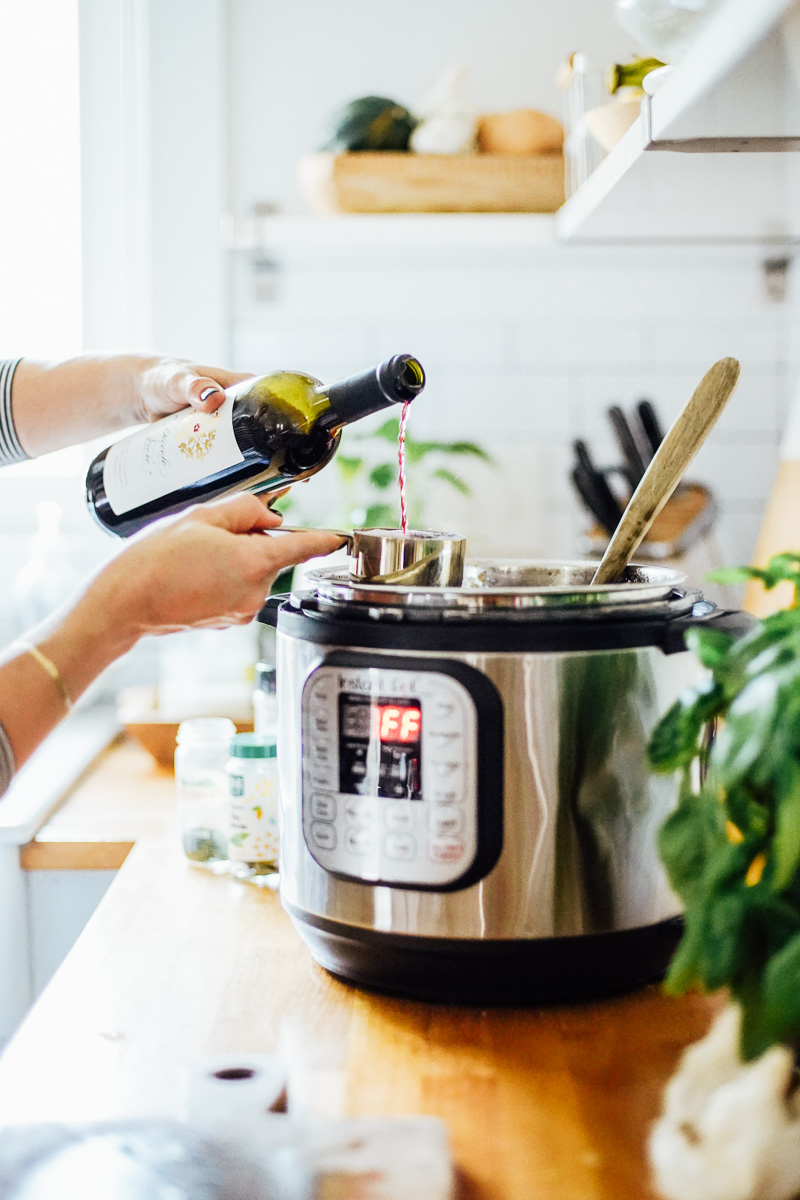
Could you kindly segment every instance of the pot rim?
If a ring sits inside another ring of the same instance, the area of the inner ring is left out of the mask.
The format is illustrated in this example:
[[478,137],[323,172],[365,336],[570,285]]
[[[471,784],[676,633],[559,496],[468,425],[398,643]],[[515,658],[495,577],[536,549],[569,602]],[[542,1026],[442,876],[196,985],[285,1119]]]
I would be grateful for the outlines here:
[[[670,599],[686,582],[686,575],[677,569],[649,563],[630,563],[621,582],[589,587],[597,560],[575,559],[502,559],[482,558],[466,560],[463,584],[459,587],[431,587],[384,585],[353,581],[347,570],[340,567],[322,568],[308,573],[306,580],[322,604],[368,604],[372,606],[477,611],[534,608],[594,611],[635,606],[638,610]],[[498,584],[494,580],[502,577],[517,581]],[[538,579],[536,583],[521,582],[532,578]],[[549,582],[540,579],[549,576]]]

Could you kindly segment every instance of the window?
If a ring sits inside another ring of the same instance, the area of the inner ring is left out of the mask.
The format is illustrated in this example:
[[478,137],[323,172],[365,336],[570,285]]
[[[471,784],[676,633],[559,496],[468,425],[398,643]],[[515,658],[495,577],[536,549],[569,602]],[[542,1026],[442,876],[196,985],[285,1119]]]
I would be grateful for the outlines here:
[[[0,69],[0,349],[0,356],[66,357],[82,349],[80,137],[78,0],[26,0],[26,4],[0,5],[0,43],[5,51]],[[80,476],[85,461],[81,448],[72,448],[2,471],[2,493],[19,483],[20,478],[57,479]],[[10,521],[18,521],[19,507],[3,502],[2,527],[8,532]]]

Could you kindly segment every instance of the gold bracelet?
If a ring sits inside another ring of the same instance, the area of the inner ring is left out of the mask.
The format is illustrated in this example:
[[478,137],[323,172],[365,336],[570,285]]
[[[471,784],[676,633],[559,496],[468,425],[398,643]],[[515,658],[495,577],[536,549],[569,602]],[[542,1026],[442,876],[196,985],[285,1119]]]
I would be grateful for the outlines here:
[[72,702],[63,679],[57,667],[50,658],[43,653],[38,647],[23,639],[19,639],[13,644],[30,654],[46,673],[56,686],[60,694],[67,712],[72,709]]

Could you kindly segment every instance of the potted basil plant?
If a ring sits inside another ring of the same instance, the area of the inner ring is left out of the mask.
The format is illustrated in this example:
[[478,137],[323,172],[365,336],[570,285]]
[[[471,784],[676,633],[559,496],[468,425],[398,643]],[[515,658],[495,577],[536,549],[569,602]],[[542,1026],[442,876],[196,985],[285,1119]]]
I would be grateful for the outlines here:
[[661,828],[659,849],[672,886],[685,906],[685,931],[664,983],[669,993],[727,990],[728,1001],[708,1036],[688,1051],[666,1092],[664,1113],[653,1132],[650,1148],[658,1190],[671,1200],[787,1200],[800,1194],[800,1094],[796,1089],[795,1051],[800,1044],[800,551],[774,556],[764,569],[736,568],[715,573],[714,580],[732,585],[756,578],[770,589],[787,580],[794,588],[794,604],[755,623],[738,641],[722,631],[694,629],[686,640],[706,670],[705,679],[681,696],[656,727],[649,746],[650,767],[656,772],[681,772],[678,806]]

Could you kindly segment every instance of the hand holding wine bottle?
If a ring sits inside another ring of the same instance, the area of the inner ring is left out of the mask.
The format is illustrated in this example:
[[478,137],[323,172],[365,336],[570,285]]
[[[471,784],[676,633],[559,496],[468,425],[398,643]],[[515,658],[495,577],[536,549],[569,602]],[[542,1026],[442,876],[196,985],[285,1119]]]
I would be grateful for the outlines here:
[[[71,599],[63,609],[28,633],[24,646],[13,645],[0,658],[0,720],[13,750],[17,769],[65,714],[68,701],[73,703],[105,668],[133,647],[141,637],[206,627],[220,628],[249,622],[263,605],[274,579],[284,567],[335,551],[344,539],[331,531],[311,531],[268,537],[269,530],[279,528],[282,519],[255,496],[243,495],[200,506],[156,524],[134,538]],[[41,657],[55,669],[55,676],[41,668]]]
[[279,371],[257,378],[249,377],[226,390],[224,402],[213,412],[199,412],[193,408],[169,416],[112,444],[92,461],[86,477],[86,497],[90,512],[102,527],[120,536],[129,536],[157,518],[184,510],[188,505],[240,491],[272,494],[319,471],[334,456],[343,426],[396,403],[406,406],[424,388],[425,374],[417,359],[401,353],[371,369],[325,387],[319,380],[298,371]]

